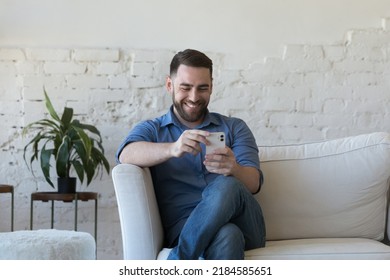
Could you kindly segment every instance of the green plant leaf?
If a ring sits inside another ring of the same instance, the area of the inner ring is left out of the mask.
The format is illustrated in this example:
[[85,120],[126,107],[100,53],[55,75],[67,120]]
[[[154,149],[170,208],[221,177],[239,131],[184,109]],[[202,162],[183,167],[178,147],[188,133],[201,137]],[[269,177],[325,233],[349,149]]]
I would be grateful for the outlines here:
[[110,171],[110,165],[109,163],[102,152],[95,147],[93,147],[92,153],[96,159],[95,161],[99,164],[101,164],[102,163],[107,173],[111,172]]
[[44,88],[44,91],[46,107],[50,115],[54,120],[59,121],[60,121],[60,119],[53,106],[48,95],[47,94],[46,90]]
[[61,122],[64,129],[65,130],[69,129],[73,116],[73,109],[71,108],[65,107],[64,110],[63,114],[61,118]]
[[82,163],[78,160],[73,160],[72,163],[73,166],[79,179],[82,184],[84,180],[84,169]]
[[53,149],[46,149],[45,144],[42,148],[40,158],[41,164],[41,168],[45,178],[48,183],[54,188],[54,186],[50,178],[50,167],[51,167],[50,163],[50,159],[52,155],[53,151]]
[[88,164],[85,166],[84,167],[85,172],[87,176],[87,185],[89,185],[94,177],[95,173],[96,167],[93,162],[94,161],[88,161]]
[[69,160],[71,146],[68,144],[70,144],[70,140],[69,136],[65,136],[59,148],[58,149],[56,157],[56,165],[57,175],[60,177],[69,177],[69,173],[70,169]]
[[57,122],[47,119],[41,119],[41,120],[31,123],[24,128],[24,132],[26,132],[30,130],[30,129],[47,130],[50,128],[55,131],[58,131],[60,128]]
[[101,136],[99,131],[95,126],[81,123],[77,120],[75,120],[72,122],[73,126],[79,127],[79,128],[88,130],[92,133],[98,136],[99,136],[99,140]]
[[81,129],[77,127],[74,127],[75,131],[77,132],[78,138],[82,143],[84,147],[86,153],[85,157],[88,158],[90,158],[91,154],[92,144],[90,137]]
[[[34,160],[37,159],[37,155],[38,151],[37,149],[37,145],[41,138],[41,136],[39,132],[38,135],[37,135],[24,147],[24,151],[23,156],[24,160],[29,168],[30,169],[31,169],[31,165]],[[31,145],[33,145],[33,154],[30,159],[30,161],[28,164],[26,158],[27,148]]]

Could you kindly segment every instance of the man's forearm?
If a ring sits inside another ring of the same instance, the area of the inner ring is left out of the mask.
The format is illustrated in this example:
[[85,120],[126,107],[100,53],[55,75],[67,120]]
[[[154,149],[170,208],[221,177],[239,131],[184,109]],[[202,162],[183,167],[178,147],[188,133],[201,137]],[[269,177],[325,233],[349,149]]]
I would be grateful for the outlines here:
[[259,171],[255,168],[251,167],[247,167],[241,166],[237,164],[238,168],[231,174],[245,184],[248,189],[251,193],[256,193],[258,190],[260,186],[260,175]]
[[172,143],[162,143],[140,142],[134,142],[127,145],[122,151],[119,157],[120,163],[127,163],[136,165],[142,167],[149,167],[163,162],[167,160],[172,157],[170,150]]

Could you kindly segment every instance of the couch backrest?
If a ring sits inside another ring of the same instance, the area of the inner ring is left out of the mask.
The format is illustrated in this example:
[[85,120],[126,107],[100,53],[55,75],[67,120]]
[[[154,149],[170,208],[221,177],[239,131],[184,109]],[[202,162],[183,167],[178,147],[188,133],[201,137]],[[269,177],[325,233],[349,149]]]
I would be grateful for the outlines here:
[[306,144],[259,147],[261,166],[265,179],[261,192],[255,195],[262,207],[266,222],[268,240],[293,239],[297,238],[352,237],[359,237],[382,240],[384,236],[388,212],[388,195],[390,172],[390,134],[379,132],[346,138]]

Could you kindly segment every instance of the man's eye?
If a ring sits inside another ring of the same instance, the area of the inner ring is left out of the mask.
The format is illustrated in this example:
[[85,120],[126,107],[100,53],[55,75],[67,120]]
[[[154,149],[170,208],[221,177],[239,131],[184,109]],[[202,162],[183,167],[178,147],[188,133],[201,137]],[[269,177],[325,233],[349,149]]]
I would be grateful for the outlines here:
[[184,91],[189,91],[190,89],[190,87],[181,87],[181,90]]

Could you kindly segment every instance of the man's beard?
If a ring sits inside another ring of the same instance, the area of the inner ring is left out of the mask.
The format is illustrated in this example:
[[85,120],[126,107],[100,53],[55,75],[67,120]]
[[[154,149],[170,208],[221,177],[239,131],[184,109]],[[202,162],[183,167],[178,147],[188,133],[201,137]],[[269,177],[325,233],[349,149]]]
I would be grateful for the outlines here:
[[176,102],[173,94],[173,104],[176,111],[183,120],[187,122],[195,122],[199,121],[203,119],[207,112],[207,105],[209,105],[202,102],[198,102],[197,106],[200,106],[198,111],[192,113],[188,113],[188,112],[184,110],[184,106],[187,106],[182,103]]

